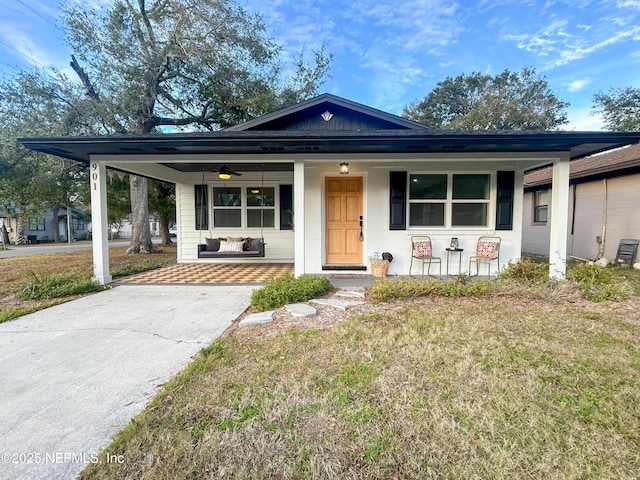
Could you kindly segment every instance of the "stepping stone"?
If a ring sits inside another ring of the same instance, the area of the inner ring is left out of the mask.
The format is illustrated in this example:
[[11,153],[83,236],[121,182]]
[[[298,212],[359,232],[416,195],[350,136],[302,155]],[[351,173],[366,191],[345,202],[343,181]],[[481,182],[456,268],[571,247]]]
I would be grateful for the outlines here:
[[346,288],[340,289],[333,294],[333,297],[354,298],[365,298],[365,292],[364,288],[355,287],[353,288]]
[[317,310],[313,307],[309,305],[302,303],[297,303],[295,304],[291,304],[285,305],[285,309],[295,317],[302,317],[306,318],[315,316],[317,314]]
[[267,323],[273,320],[273,318],[275,311],[264,311],[266,312],[261,312],[249,315],[239,322],[238,329],[246,326]]
[[331,298],[332,299],[315,299],[311,300],[311,302],[336,308],[345,311],[350,308],[364,304],[366,302],[359,302],[344,300],[335,299]]

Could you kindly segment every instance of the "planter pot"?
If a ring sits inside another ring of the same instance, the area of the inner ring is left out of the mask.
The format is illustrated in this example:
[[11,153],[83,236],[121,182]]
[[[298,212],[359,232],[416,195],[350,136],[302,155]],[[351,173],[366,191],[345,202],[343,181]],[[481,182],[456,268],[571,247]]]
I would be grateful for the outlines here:
[[371,259],[371,272],[374,277],[379,277],[383,278],[387,276],[389,266],[389,262],[387,260]]

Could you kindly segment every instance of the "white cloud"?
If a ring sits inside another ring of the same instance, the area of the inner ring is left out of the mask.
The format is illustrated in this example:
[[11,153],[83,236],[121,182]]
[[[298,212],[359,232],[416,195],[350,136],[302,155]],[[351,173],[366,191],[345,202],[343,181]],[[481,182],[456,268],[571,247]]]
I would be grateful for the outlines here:
[[590,108],[584,108],[580,109],[568,110],[568,115],[569,123],[561,128],[564,130],[573,131],[600,131],[604,129],[604,123],[602,117],[598,114],[593,114]]
[[593,81],[589,78],[582,78],[584,79],[579,79],[575,80],[568,84],[567,88],[570,92],[574,92],[578,91],[582,89],[592,82]]

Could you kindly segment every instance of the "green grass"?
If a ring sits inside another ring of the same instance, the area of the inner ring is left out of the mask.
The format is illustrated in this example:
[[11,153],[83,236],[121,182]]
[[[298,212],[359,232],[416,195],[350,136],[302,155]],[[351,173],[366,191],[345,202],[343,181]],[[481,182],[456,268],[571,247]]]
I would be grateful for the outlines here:
[[633,479],[640,468],[640,366],[638,298],[615,304],[529,298],[519,290],[515,296],[506,293],[458,298],[434,296],[393,303],[325,329],[254,338],[245,336],[220,338],[200,354],[185,372],[166,384],[149,407],[118,434],[105,453],[123,455],[124,463],[90,465],[82,479],[195,478],[257,479],[430,478]]

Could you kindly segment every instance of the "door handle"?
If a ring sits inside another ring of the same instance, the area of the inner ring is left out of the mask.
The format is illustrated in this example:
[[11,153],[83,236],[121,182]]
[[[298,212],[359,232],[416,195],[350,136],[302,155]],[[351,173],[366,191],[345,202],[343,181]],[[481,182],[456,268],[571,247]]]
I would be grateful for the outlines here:
[[360,231],[359,240],[362,241],[364,240],[363,231],[363,217],[361,214],[359,218]]

